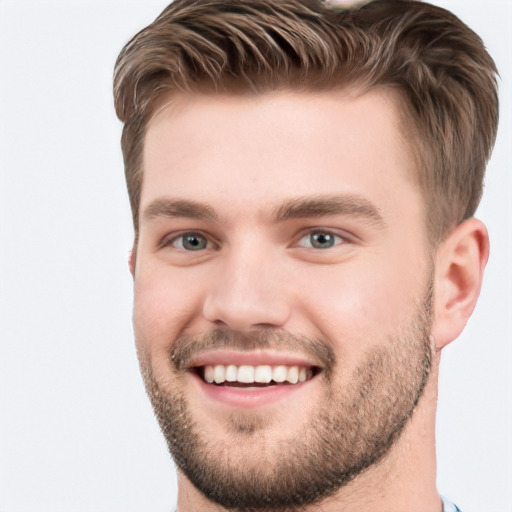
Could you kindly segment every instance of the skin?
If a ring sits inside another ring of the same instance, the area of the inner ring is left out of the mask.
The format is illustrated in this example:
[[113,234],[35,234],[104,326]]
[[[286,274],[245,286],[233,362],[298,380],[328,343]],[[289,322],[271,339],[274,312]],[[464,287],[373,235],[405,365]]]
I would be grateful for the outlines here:
[[[130,263],[135,285],[134,324],[139,356],[146,361],[163,390],[179,389],[208,442],[230,445],[232,459],[257,464],[258,448],[272,451],[284,432],[299,432],[313,415],[328,383],[322,377],[285,400],[261,407],[235,410],[204,395],[190,376],[177,380],[169,369],[169,354],[179,336],[198,336],[220,328],[243,334],[276,329],[329,340],[340,363],[333,378],[338,389],[349,389],[351,373],[371,351],[380,348],[410,320],[414,307],[420,304],[433,269],[435,301],[431,334],[436,353],[427,387],[404,431],[383,462],[362,473],[325,503],[306,510],[357,512],[378,503],[379,512],[441,512],[442,505],[435,484],[435,407],[440,349],[459,335],[475,305],[488,252],[487,231],[475,218],[460,224],[446,237],[432,259],[426,238],[424,200],[414,178],[414,158],[399,123],[393,91],[375,90],[359,96],[338,92],[320,94],[284,92],[251,97],[220,95],[179,95],[163,103],[149,123],[144,148],[144,167],[139,238]],[[354,199],[372,207],[372,213],[319,211],[311,215],[276,219],[276,213],[292,200],[330,198]],[[180,471],[178,502],[180,512],[222,509],[207,500]],[[264,422],[264,436],[232,439],[234,412],[242,422]],[[177,200],[198,202],[216,217],[192,218],[174,209]],[[179,235],[192,231],[206,238],[208,245],[201,251],[186,250]],[[311,231],[336,234],[335,245],[325,250],[309,246]]]

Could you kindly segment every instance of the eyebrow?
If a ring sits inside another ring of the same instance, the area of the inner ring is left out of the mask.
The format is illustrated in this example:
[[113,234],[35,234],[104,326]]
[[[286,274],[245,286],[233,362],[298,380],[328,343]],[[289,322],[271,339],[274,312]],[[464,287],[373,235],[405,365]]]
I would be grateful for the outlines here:
[[176,218],[187,218],[201,220],[216,220],[217,216],[214,210],[210,206],[190,200],[168,199],[158,199],[148,205],[143,214],[144,220],[151,220],[159,217]]
[[370,201],[360,196],[351,194],[343,194],[341,195],[325,195],[301,197],[289,200],[275,210],[273,217],[275,222],[283,222],[290,219],[339,215],[353,216],[366,218],[375,224],[383,226],[385,223],[379,209]]
[[[360,196],[352,194],[344,194],[340,195],[323,195],[299,197],[287,200],[273,211],[271,216],[274,222],[278,223],[299,218],[309,218],[340,215],[353,216],[365,218],[377,225],[384,226],[385,223],[379,209],[370,201]],[[161,217],[172,218],[186,218],[213,221],[218,220],[218,216],[212,207],[206,204],[184,199],[174,199],[164,198],[155,200],[147,206],[143,213],[143,219],[150,220]]]

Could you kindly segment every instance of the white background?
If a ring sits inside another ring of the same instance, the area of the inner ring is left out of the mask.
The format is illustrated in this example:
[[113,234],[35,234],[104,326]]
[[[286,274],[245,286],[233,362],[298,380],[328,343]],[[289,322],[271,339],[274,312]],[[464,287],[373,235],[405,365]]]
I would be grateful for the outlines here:
[[[165,0],[59,0],[0,0],[0,512],[111,512],[170,511],[176,499],[174,471],[142,387],[135,355],[131,325],[131,281],[126,263],[131,241],[130,214],[125,190],[119,141],[121,126],[114,115],[111,93],[112,66],[120,49],[135,32],[153,20],[166,5]],[[492,252],[480,303],[463,336],[445,350],[441,379],[438,426],[439,488],[466,512],[512,512],[512,406],[510,376],[512,368],[511,233],[512,93],[512,0],[436,1],[451,9],[482,36],[502,73],[501,133],[488,172],[486,195],[478,214],[488,225],[492,240]]]

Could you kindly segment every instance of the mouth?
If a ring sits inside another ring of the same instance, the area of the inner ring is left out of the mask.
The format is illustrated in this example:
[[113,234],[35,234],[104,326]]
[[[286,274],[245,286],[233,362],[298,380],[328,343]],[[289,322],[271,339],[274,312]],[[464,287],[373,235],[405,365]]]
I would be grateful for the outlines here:
[[323,372],[321,367],[302,357],[271,352],[245,353],[221,350],[204,354],[198,357],[188,368],[188,373],[192,378],[199,391],[205,398],[229,407],[242,408],[251,408],[274,403],[287,399],[302,390],[309,389]]
[[239,388],[264,388],[274,386],[296,385],[310,380],[320,372],[320,368],[313,366],[285,365],[251,365],[217,364],[198,367],[193,369],[196,373],[205,383],[219,386]]

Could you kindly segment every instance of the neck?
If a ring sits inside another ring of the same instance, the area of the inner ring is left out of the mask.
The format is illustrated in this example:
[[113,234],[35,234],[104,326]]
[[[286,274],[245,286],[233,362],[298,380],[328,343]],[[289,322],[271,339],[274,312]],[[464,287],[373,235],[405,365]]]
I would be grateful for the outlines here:
[[[318,504],[300,508],[300,512],[359,512],[366,510],[378,510],[382,512],[442,512],[442,502],[436,487],[435,420],[438,389],[437,385],[440,353],[433,363],[432,373],[424,392],[412,416],[399,439],[389,454],[380,462],[367,470],[341,489],[333,496]],[[194,512],[198,510],[209,512],[225,512],[224,508],[212,502],[199,492],[183,474],[178,473],[178,512]],[[269,509],[261,512],[273,512]],[[292,508],[285,512],[292,512]]]

